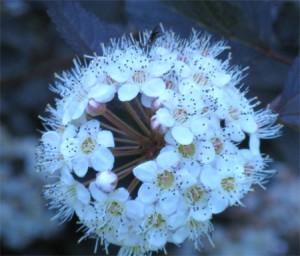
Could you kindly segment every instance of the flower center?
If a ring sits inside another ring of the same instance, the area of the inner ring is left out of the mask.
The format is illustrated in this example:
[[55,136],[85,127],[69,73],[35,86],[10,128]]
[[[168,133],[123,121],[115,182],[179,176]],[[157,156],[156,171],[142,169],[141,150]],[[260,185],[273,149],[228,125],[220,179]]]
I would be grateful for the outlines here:
[[229,192],[233,190],[234,190],[235,186],[235,181],[233,177],[230,177],[222,179],[221,184],[222,188],[226,191]]
[[189,158],[195,155],[196,149],[195,145],[194,144],[190,144],[188,145],[179,145],[178,150],[178,151],[184,159],[185,158]]
[[113,215],[116,216],[120,216],[122,214],[123,210],[123,209],[120,205],[120,204],[114,201],[109,205],[108,210],[108,212]]
[[216,137],[213,137],[211,140],[213,144],[215,151],[215,152],[218,156],[222,151],[223,147],[222,140],[221,142],[220,138]]
[[147,73],[146,73],[143,71],[135,71],[132,77],[133,81],[137,83],[144,83],[146,80],[148,76]]
[[198,202],[203,198],[204,192],[201,188],[197,186],[192,186],[194,187],[191,187],[188,191],[186,195],[188,200],[192,202]]
[[157,183],[158,187],[163,189],[167,189],[172,187],[174,183],[174,175],[170,172],[166,170],[164,170],[164,172],[158,175],[157,179]]
[[208,80],[202,73],[196,73],[193,75],[193,79],[197,85],[198,84],[203,83],[205,85],[207,84]]
[[233,107],[230,107],[229,114],[234,120],[238,120],[239,118],[239,114],[240,114],[238,109]]
[[94,151],[95,147],[95,143],[91,137],[89,137],[85,139],[81,145],[81,149],[84,154],[89,154]]
[[188,119],[188,115],[185,109],[180,108],[180,109],[175,110],[173,114],[173,116],[176,121],[181,124],[185,123]]
[[163,218],[161,214],[155,213],[151,215],[150,215],[148,219],[148,226],[155,228],[160,228],[164,226],[165,222],[165,220]]

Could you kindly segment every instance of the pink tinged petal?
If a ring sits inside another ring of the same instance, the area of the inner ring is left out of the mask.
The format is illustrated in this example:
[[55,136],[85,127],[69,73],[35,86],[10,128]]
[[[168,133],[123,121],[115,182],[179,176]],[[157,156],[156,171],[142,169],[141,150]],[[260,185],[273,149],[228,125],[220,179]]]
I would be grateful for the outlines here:
[[83,156],[85,157],[78,157],[72,160],[72,166],[75,173],[78,177],[84,177],[86,174],[88,170],[89,164],[87,157]]
[[253,154],[253,155],[257,156],[255,155],[260,155],[260,140],[257,134],[255,133],[251,133],[253,134],[250,134],[249,144],[249,148]]
[[97,171],[102,171],[111,170],[113,167],[114,161],[114,157],[110,150],[109,151],[106,147],[99,145],[98,145],[94,151],[94,152],[90,157],[91,166]]
[[128,200],[129,198],[129,193],[125,188],[121,187],[122,188],[119,188],[115,190],[109,194],[110,200],[114,200],[118,202],[124,202]]
[[174,213],[177,209],[180,197],[179,193],[176,189],[175,191],[161,191],[160,195],[159,196],[159,205],[160,211],[164,214],[168,215]]
[[96,85],[90,89],[88,94],[88,98],[93,98],[99,102],[104,103],[110,101],[114,96],[115,92],[115,88],[113,85],[109,85],[100,83]]
[[79,184],[76,184],[76,191],[77,199],[82,203],[85,205],[89,204],[91,198],[89,190],[83,185],[81,183],[77,183]]
[[140,90],[138,85],[134,84],[132,84],[126,83],[119,88],[118,93],[118,97],[120,101],[130,101],[136,97],[138,95],[139,91]]
[[172,134],[172,135],[177,142],[182,145],[188,145],[192,143],[193,139],[193,135],[189,129],[185,127],[181,126],[177,126],[173,127],[171,132]]
[[144,94],[149,97],[157,97],[161,95],[165,90],[166,88],[165,83],[162,79],[158,78],[154,78],[147,81],[143,84],[141,89]]
[[211,188],[213,189],[220,186],[221,178],[218,171],[214,168],[207,166],[203,168],[200,175],[200,179],[205,187]]
[[184,168],[177,171],[176,172],[176,182],[179,187],[183,189],[190,187],[197,183],[197,182],[196,178],[192,176],[188,169]]
[[133,173],[137,179],[141,180],[143,182],[150,182],[154,180],[156,178],[157,174],[157,166],[155,162],[156,161],[148,161],[139,165],[133,169]]
[[170,243],[171,242],[172,242],[176,244],[180,244],[184,242],[187,237],[188,237],[189,233],[188,229],[185,227],[181,227],[179,228],[174,232],[172,234],[170,239],[168,239]]
[[105,192],[109,192],[113,191],[116,187],[118,182],[118,178],[116,174],[110,171],[104,171],[102,172],[97,174],[96,181],[95,179],[96,186]]
[[61,136],[56,132],[52,131],[48,131],[43,134],[41,140],[42,138],[43,143],[48,143],[54,145],[59,145]]
[[209,202],[209,208],[210,208],[212,213],[215,214],[217,214],[223,212],[229,205],[228,195],[227,195],[224,193],[222,193],[217,191],[213,193],[212,192]]
[[130,200],[126,202],[125,207],[126,216],[131,219],[134,220],[139,220],[143,218],[144,216],[144,204],[141,203],[135,200]]
[[249,133],[253,133],[257,131],[258,127],[256,123],[253,115],[241,115],[239,119],[241,127],[245,132]]
[[120,70],[118,67],[113,65],[109,65],[107,69],[107,72],[112,79],[118,82],[123,83],[127,81],[130,75],[130,73],[125,71]]
[[107,194],[102,191],[97,187],[95,182],[91,182],[89,186],[89,190],[92,196],[96,201],[100,202],[104,202],[107,198],[108,197]]
[[158,193],[157,188],[153,185],[149,183],[143,183],[140,187],[138,191],[138,197],[141,202],[146,204],[150,204],[156,201],[158,197]]
[[101,145],[105,147],[114,147],[115,145],[113,136],[112,132],[108,131],[100,131],[97,135],[97,142]]
[[177,154],[178,153],[167,151],[161,153],[157,156],[156,161],[157,165],[161,167],[161,168],[168,169],[172,166],[176,166],[179,162],[179,158]]

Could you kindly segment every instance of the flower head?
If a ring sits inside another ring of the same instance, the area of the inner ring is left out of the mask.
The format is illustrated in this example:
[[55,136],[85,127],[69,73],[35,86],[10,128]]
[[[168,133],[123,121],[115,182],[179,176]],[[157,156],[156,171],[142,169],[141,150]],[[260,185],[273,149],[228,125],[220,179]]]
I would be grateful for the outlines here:
[[[210,37],[202,36],[195,32],[186,40],[179,39],[173,32],[162,31],[161,35],[150,43],[151,32],[142,33],[139,41],[124,36],[119,40],[112,40],[111,46],[103,46],[103,56],[90,56],[90,62],[82,65],[76,60],[74,70],[57,77],[56,87],[51,88],[62,97],[56,100],[56,108],[48,108],[51,117],[43,119],[48,130],[43,134],[37,153],[39,170],[60,174],[61,178],[56,184],[46,186],[45,196],[50,202],[50,208],[58,208],[58,217],[67,220],[75,211],[84,228],[86,237],[95,237],[103,243],[108,253],[108,245],[112,243],[120,246],[119,255],[141,255],[164,249],[167,242],[181,244],[187,239],[191,240],[197,249],[201,248],[203,238],[210,238],[213,214],[219,214],[231,205],[242,205],[242,199],[252,188],[253,184],[263,185],[275,171],[265,169],[269,160],[260,153],[260,140],[276,137],[280,132],[280,125],[275,124],[277,115],[268,110],[255,110],[258,104],[246,98],[246,93],[236,87],[243,77],[243,70],[230,66],[230,58],[223,61],[218,57],[227,47],[224,42],[211,43]],[[110,103],[116,97],[123,108]]]

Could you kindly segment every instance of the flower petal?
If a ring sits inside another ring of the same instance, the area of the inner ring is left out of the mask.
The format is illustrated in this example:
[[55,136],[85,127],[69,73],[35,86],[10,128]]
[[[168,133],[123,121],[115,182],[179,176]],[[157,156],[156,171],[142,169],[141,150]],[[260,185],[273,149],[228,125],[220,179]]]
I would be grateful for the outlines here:
[[115,145],[113,135],[111,131],[100,131],[97,135],[97,142],[101,145],[105,147],[114,147]]
[[164,151],[166,152],[162,152],[157,156],[156,160],[157,166],[158,164],[161,168],[168,169],[172,166],[176,166],[178,164],[179,160],[179,159],[178,155],[174,152],[168,151]]
[[143,218],[144,216],[144,204],[135,200],[130,200],[126,202],[125,207],[126,216],[131,219],[135,220],[139,220]]
[[157,199],[158,198],[157,189],[156,187],[149,183],[143,183],[140,187],[138,191],[138,197],[141,202],[148,204],[155,202]]
[[102,191],[97,187],[95,182],[94,181],[90,183],[89,188],[91,194],[94,199],[99,202],[104,202],[107,198],[107,194]]
[[88,170],[89,165],[87,157],[78,157],[72,160],[72,166],[75,173],[78,177],[84,177]]
[[143,163],[137,166],[133,169],[133,173],[137,179],[138,179],[144,182],[149,182],[155,179],[155,178],[157,174],[157,166],[155,162],[156,161],[151,160]]
[[138,95],[139,91],[139,86],[135,84],[132,84],[126,83],[119,88],[118,93],[118,97],[120,101],[129,101],[133,99]]
[[193,135],[189,129],[185,127],[181,126],[174,126],[172,129],[172,135],[177,142],[182,145],[188,145],[192,143],[193,139]]
[[154,78],[147,81],[143,84],[141,89],[144,94],[149,97],[157,97],[161,95],[164,91],[166,89],[165,82],[160,78]]
[[100,171],[111,170],[113,167],[114,161],[114,157],[110,150],[107,149],[107,148],[100,145],[98,145],[93,153],[90,158],[91,164],[91,165],[96,171]]
[[77,199],[82,203],[85,205],[87,205],[90,201],[91,198],[89,190],[82,184],[81,183],[77,183],[76,186],[76,191]]

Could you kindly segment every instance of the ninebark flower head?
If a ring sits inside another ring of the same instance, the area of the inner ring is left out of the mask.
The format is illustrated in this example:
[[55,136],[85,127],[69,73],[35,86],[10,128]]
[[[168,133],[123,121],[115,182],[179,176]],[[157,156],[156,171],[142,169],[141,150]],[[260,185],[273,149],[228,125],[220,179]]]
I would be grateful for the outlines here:
[[83,66],[77,59],[73,70],[56,76],[57,80],[51,88],[60,95],[54,107],[48,107],[49,117],[43,118],[46,129],[42,136],[37,152],[39,170],[60,177],[57,183],[45,187],[45,196],[51,208],[58,208],[57,218],[67,221],[75,212],[85,231],[83,238],[95,238],[103,244],[107,253],[109,244],[120,245],[119,255],[141,255],[160,250],[165,251],[166,242],[180,244],[189,238],[197,249],[201,248],[203,238],[209,238],[213,229],[211,221],[214,215],[223,212],[228,206],[243,205],[242,200],[255,184],[262,186],[275,172],[267,169],[267,163],[271,161],[260,152],[260,140],[274,138],[280,135],[280,125],[275,124],[277,115],[269,109],[258,110],[256,99],[247,99],[246,92],[239,88],[245,70],[231,65],[229,56],[225,61],[218,56],[228,48],[224,41],[213,43],[209,36],[193,32],[189,39],[181,39],[171,31],[163,30],[153,38],[153,32],[141,32],[139,40],[125,36],[111,41],[111,45],[103,46],[103,56],[87,56]]

